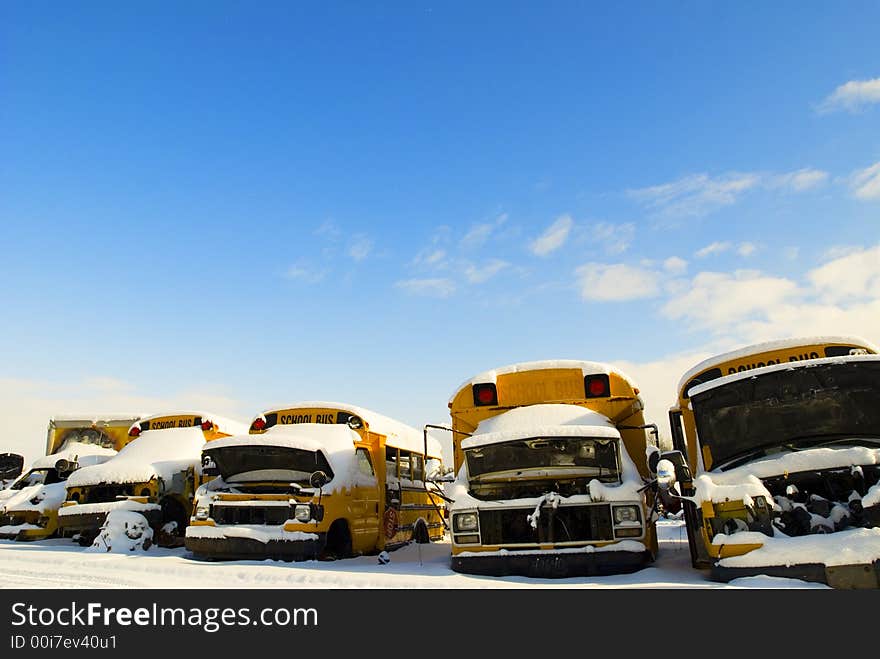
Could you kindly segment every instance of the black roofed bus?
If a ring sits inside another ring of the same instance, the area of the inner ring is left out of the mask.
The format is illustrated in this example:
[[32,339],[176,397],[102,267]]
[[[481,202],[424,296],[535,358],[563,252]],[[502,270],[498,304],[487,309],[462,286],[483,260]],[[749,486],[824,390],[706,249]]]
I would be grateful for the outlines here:
[[253,420],[249,434],[223,439],[204,447],[203,468],[218,476],[198,490],[185,546],[196,555],[218,559],[265,558],[292,560],[347,557],[396,549],[412,541],[421,543],[444,538],[444,503],[436,487],[428,481],[441,465],[440,444],[410,426],[363,408],[344,403],[308,401],[267,410]]
[[668,412],[675,451],[665,469],[665,487],[673,486],[682,499],[693,566],[709,569],[711,578],[722,581],[761,574],[820,582],[843,588],[880,586],[880,358],[877,347],[862,338],[838,336],[792,338],[749,346],[702,361],[680,377],[677,404]]

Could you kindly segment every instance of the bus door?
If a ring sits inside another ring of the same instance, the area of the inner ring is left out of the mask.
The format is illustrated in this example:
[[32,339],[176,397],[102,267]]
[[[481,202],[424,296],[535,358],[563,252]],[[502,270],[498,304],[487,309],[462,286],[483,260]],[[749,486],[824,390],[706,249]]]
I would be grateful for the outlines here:
[[364,446],[358,446],[355,450],[355,455],[358,475],[356,483],[352,488],[351,511],[351,528],[353,548],[356,552],[368,552],[378,547],[380,528],[380,495],[379,480],[374,460],[368,448]]

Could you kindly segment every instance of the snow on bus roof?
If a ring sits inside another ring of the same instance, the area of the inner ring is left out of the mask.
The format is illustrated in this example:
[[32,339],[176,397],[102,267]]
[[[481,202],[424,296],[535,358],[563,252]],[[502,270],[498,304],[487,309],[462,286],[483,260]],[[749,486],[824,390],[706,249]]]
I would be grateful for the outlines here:
[[516,408],[484,420],[479,424],[473,436],[463,440],[461,444],[462,449],[532,437],[572,436],[583,436],[620,439],[620,435],[618,431],[606,416],[577,405],[561,404],[540,404]]
[[712,389],[726,385],[740,380],[762,376],[779,371],[811,368],[824,365],[860,362],[880,362],[880,355],[851,355],[780,363],[731,374],[692,387],[689,392],[690,397],[703,393]]
[[50,418],[50,423],[55,425],[56,427],[60,424],[68,424],[72,423],[79,424],[93,424],[119,422],[123,422],[127,421],[132,423],[137,420],[145,417],[142,412],[137,414],[75,414],[55,415]]
[[210,420],[218,427],[221,432],[225,432],[234,435],[248,433],[249,426],[243,422],[209,412],[196,410],[179,410],[145,416],[138,418],[137,423],[141,423],[159,418],[174,417],[201,417],[203,421]]
[[[291,404],[271,406],[260,414],[264,415],[284,410],[303,409],[330,409],[348,412],[360,417],[366,422],[370,430],[379,434],[385,435],[393,446],[422,454],[424,450],[424,440],[422,431],[401,422],[365,408],[341,402],[325,401],[299,401]],[[438,457],[442,454],[439,442],[429,436],[428,441],[428,452],[431,457]]]
[[679,392],[693,377],[706,370],[732,360],[744,358],[757,354],[801,346],[831,344],[851,344],[864,347],[875,352],[880,352],[879,348],[865,339],[856,336],[834,335],[794,337],[749,345],[711,357],[699,363],[687,371],[680,379],[677,388]]
[[550,360],[523,362],[513,364],[485,371],[467,380],[457,388],[448,402],[452,403],[457,395],[464,389],[477,383],[497,383],[497,376],[539,370],[562,369],[581,369],[583,376],[598,374],[608,374],[615,373],[632,384],[633,380],[618,368],[607,363],[578,360],[562,360]]
[[327,424],[304,423],[289,425],[275,425],[259,435],[237,435],[212,441],[204,446],[204,450],[210,450],[234,447],[245,447],[258,445],[314,451],[324,450],[329,455],[342,451],[351,453],[354,449],[354,443],[361,438],[354,430],[343,424]]

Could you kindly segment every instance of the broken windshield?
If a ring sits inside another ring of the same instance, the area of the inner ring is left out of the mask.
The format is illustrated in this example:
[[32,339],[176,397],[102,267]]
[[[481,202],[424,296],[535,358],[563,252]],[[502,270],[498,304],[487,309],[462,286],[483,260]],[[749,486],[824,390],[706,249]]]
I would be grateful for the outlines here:
[[308,483],[310,475],[316,471],[324,471],[331,480],[333,473],[322,451],[312,451],[283,447],[255,445],[251,446],[237,446],[206,449],[203,454],[203,464],[208,464],[205,460],[211,460],[225,481],[246,482],[263,481]]
[[800,450],[821,444],[839,443],[875,445],[880,432],[880,361],[852,361],[778,370],[731,382],[691,397],[700,444],[709,448],[713,464],[728,468],[739,464],[750,456],[758,457],[780,451]]
[[472,447],[465,452],[470,480],[488,480],[494,478],[509,478],[524,475],[528,477],[540,477],[544,476],[577,478],[582,477],[592,477],[607,482],[618,482],[620,471],[617,439],[581,437],[538,437]]

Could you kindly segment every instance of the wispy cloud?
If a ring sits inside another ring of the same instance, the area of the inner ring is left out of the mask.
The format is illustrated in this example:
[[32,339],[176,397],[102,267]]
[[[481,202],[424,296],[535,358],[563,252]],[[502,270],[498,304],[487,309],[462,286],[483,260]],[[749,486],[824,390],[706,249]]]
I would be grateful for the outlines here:
[[850,112],[856,112],[869,105],[880,103],[880,78],[863,80],[851,80],[839,86],[821,102],[817,109],[822,114],[842,110]]
[[635,225],[632,223],[614,224],[605,222],[601,222],[591,226],[591,240],[602,245],[607,253],[613,255],[621,254],[627,250],[635,236]]
[[620,263],[616,264],[605,264],[591,262],[578,267],[575,272],[582,299],[592,301],[624,301],[652,297],[659,293],[658,277],[656,272],[648,269]]
[[393,286],[409,294],[413,295],[446,298],[452,295],[456,289],[455,282],[448,278],[425,278],[421,279],[410,279],[397,281]]
[[465,268],[464,273],[467,279],[471,283],[483,283],[493,277],[504,269],[510,265],[507,262],[499,259],[493,259],[481,267],[469,265]]
[[337,241],[342,235],[342,231],[333,219],[327,219],[318,226],[313,232],[314,235],[323,237],[331,241]]
[[685,273],[688,264],[686,260],[676,256],[672,256],[663,261],[663,269],[674,275]]
[[484,244],[496,229],[500,228],[508,220],[508,215],[506,213],[499,215],[494,221],[473,225],[470,229],[460,241],[460,246],[465,249],[472,249],[480,246]]
[[545,256],[553,252],[563,246],[567,240],[573,225],[573,219],[567,214],[559,217],[537,238],[530,243],[530,248],[533,253],[538,256]]
[[850,175],[850,187],[855,197],[864,200],[880,200],[880,161],[868,167],[854,172]]
[[444,263],[447,254],[446,250],[439,248],[428,248],[420,251],[413,259],[413,265],[420,266],[437,267]]
[[721,207],[735,203],[741,194],[757,186],[761,179],[756,173],[730,173],[715,177],[703,173],[686,176],[671,182],[653,186],[629,190],[628,195],[661,215],[671,217],[697,217],[705,215]]
[[301,263],[297,263],[290,266],[284,274],[285,278],[311,284],[317,283],[323,280],[327,273],[326,269],[319,269],[309,264]]
[[821,186],[828,180],[829,176],[828,172],[821,170],[810,168],[805,168],[791,172],[769,176],[766,184],[768,188],[775,189],[781,189],[796,192],[800,192],[812,189]]
[[725,242],[716,241],[698,250],[694,255],[698,258],[705,258],[709,256],[716,255],[728,251],[732,246],[730,242],[723,241]]
[[363,234],[358,234],[353,237],[348,249],[348,254],[354,261],[359,262],[364,260],[370,253],[374,245],[373,241]]

